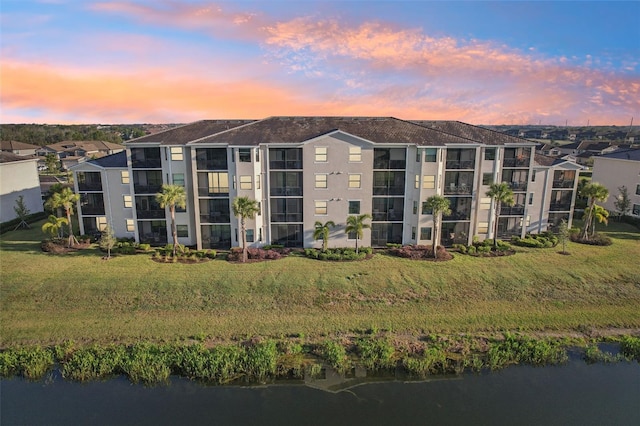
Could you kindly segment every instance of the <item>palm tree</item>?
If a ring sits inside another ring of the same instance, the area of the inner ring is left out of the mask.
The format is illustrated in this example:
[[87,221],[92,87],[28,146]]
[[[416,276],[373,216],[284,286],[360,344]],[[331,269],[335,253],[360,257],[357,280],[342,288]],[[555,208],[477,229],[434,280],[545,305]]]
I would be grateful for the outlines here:
[[247,252],[248,248],[246,242],[246,219],[253,219],[259,211],[258,202],[247,197],[243,196],[244,197],[236,197],[233,202],[232,207],[234,216],[241,218],[240,219],[243,253],[242,262],[244,263],[247,259]]
[[489,190],[484,194],[488,197],[490,197],[495,204],[495,215],[493,235],[493,245],[494,249],[497,249],[497,241],[498,225],[501,207],[503,205],[512,206],[515,204],[514,195],[508,183],[503,182],[501,183],[495,183],[491,184]]
[[43,232],[51,235],[51,238],[54,238],[59,235],[60,230],[62,226],[68,223],[66,218],[62,217],[58,217],[54,215],[49,215],[48,221],[43,224],[41,228]]
[[358,240],[363,238],[363,230],[370,228],[370,224],[365,224],[364,221],[368,219],[372,219],[372,216],[369,214],[362,214],[357,216],[353,215],[347,217],[345,232],[348,234],[355,233],[356,237],[356,253],[358,253]]
[[51,209],[63,208],[66,214],[69,233],[68,242],[68,247],[72,247],[77,241],[73,234],[73,230],[71,218],[73,214],[73,206],[80,200],[80,195],[74,193],[70,188],[66,187],[59,192],[54,193],[47,202]]
[[316,240],[322,237],[323,243],[322,251],[326,253],[327,249],[330,229],[336,226],[333,221],[328,221],[324,224],[319,221],[315,221],[315,228],[313,236]]
[[427,208],[431,210],[432,212],[434,223],[434,235],[433,252],[434,258],[437,258],[437,248],[440,243],[440,222],[443,215],[447,215],[451,214],[450,204],[450,200],[442,196],[438,195],[435,195],[427,198],[426,203]]
[[592,216],[591,234],[592,238],[595,234],[595,222],[603,223],[608,226],[609,211],[603,207],[596,204],[593,206],[594,210]]
[[588,199],[588,206],[586,210],[586,215],[584,220],[584,224],[582,232],[582,239],[587,240],[589,239],[589,228],[592,224],[593,216],[596,203],[598,201],[604,202],[608,198],[609,192],[606,187],[598,183],[594,182],[584,185],[580,193],[580,195]]
[[175,258],[178,244],[177,228],[175,218],[175,210],[177,205],[182,208],[186,208],[186,193],[184,187],[179,185],[163,184],[160,192],[156,194],[156,200],[159,204],[161,208],[169,207],[171,218],[171,226],[173,241],[173,255]]

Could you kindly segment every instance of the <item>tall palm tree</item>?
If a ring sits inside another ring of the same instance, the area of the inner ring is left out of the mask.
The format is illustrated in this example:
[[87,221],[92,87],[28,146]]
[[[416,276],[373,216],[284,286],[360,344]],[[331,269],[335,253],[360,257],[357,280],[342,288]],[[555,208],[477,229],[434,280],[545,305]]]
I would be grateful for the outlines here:
[[494,183],[490,185],[489,190],[484,194],[488,197],[490,197],[495,204],[495,210],[494,208],[495,215],[493,235],[493,245],[494,249],[497,249],[497,241],[498,225],[501,208],[502,205],[513,206],[515,203],[513,192],[508,183],[504,182],[499,183]]
[[184,187],[179,185],[163,184],[160,192],[156,194],[156,200],[159,204],[161,208],[169,207],[171,219],[171,226],[173,241],[173,255],[175,258],[178,245],[177,226],[176,227],[175,214],[176,206],[182,208],[186,208],[186,193]]
[[450,200],[440,195],[434,195],[426,199],[426,205],[432,212],[434,223],[434,233],[433,252],[434,258],[437,258],[437,248],[440,243],[440,224],[442,216],[451,214],[450,204]]
[[372,219],[372,216],[369,214],[361,214],[357,216],[353,215],[347,217],[345,232],[348,234],[351,233],[355,233],[356,237],[356,253],[358,253],[358,240],[363,238],[363,230],[370,228],[369,224],[364,223],[365,220]]
[[603,207],[599,205],[595,204],[593,207],[594,210],[592,215],[591,236],[593,237],[595,234],[595,222],[603,223],[608,226],[609,211]]
[[248,248],[246,242],[246,219],[253,219],[259,211],[258,202],[247,197],[243,196],[244,197],[236,197],[233,202],[232,207],[234,215],[235,216],[240,218],[241,232],[243,253],[242,262],[246,262],[247,258],[247,252]]
[[59,236],[59,232],[63,225],[67,224],[67,219],[63,217],[58,217],[54,215],[49,215],[48,221],[43,224],[41,229],[45,233],[50,234],[52,238]]
[[73,207],[80,200],[80,195],[74,193],[70,188],[66,187],[59,192],[54,193],[47,202],[48,206],[53,209],[62,208],[64,209],[67,219],[67,223],[69,232],[68,243],[68,247],[72,247],[77,241],[73,233],[73,228],[71,218],[73,214]]
[[592,223],[596,202],[598,201],[605,202],[609,195],[609,191],[606,187],[596,182],[585,184],[580,193],[581,196],[588,198],[588,206],[586,210],[586,215],[584,220],[584,224],[582,232],[582,238],[587,241],[589,237],[589,229]]
[[315,228],[313,235],[314,239],[322,238],[323,244],[322,251],[326,253],[327,249],[330,229],[336,226],[333,221],[328,221],[324,224],[319,221],[315,221]]

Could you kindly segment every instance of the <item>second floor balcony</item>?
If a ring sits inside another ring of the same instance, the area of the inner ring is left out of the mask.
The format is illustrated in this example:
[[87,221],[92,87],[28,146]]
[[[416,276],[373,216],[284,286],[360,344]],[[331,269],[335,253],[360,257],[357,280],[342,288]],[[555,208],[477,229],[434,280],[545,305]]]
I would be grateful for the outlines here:
[[467,209],[468,210],[452,210],[450,214],[448,215],[443,215],[442,218],[443,221],[466,221],[470,220],[471,215],[471,211]]
[[444,186],[444,195],[469,195],[472,193],[472,189],[471,185],[467,185],[466,183],[455,184],[454,182]]
[[161,191],[162,187],[162,184],[154,184],[146,183],[142,184],[134,182],[134,192],[137,194],[155,194]]
[[165,210],[163,209],[150,209],[144,210],[137,207],[136,212],[138,219],[165,219]]
[[500,216],[520,216],[524,215],[525,207],[524,205],[516,205],[512,206],[501,206],[500,212]]
[[446,169],[456,169],[473,170],[475,167],[475,160],[451,160],[447,159],[446,164]]
[[83,215],[104,215],[105,213],[105,209],[103,204],[83,204],[85,205],[81,205],[81,211]]
[[571,203],[569,202],[553,202],[551,203],[550,204],[550,211],[570,211],[571,207]]
[[527,190],[527,182],[525,181],[511,181],[513,182],[508,182],[509,187],[515,192],[526,192]]
[[554,180],[553,183],[553,188],[573,188],[574,184],[574,180],[565,180],[562,179],[558,180]]

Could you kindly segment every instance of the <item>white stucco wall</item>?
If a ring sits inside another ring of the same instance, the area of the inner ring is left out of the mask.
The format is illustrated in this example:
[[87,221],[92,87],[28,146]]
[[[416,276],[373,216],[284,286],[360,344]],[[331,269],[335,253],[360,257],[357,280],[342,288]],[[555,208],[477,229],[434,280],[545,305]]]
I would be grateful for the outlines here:
[[0,222],[5,222],[14,219],[16,216],[14,209],[15,203],[21,194],[24,198],[24,202],[31,213],[43,212],[43,208],[40,189],[40,184],[37,169],[37,159],[28,159],[23,161],[17,161],[0,163]]

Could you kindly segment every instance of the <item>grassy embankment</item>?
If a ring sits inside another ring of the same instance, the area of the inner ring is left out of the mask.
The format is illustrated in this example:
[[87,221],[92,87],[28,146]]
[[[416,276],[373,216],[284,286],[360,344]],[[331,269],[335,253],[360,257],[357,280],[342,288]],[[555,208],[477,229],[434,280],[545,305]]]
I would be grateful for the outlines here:
[[640,233],[629,225],[613,223],[605,230],[615,241],[611,247],[597,247],[568,243],[569,257],[558,254],[560,247],[545,249],[517,249],[517,255],[500,258],[480,258],[458,255],[451,261],[438,263],[406,260],[379,254],[367,261],[338,263],[316,261],[300,257],[250,264],[231,264],[221,259],[199,264],[161,264],[151,261],[148,255],[120,256],[108,261],[101,260],[102,254],[96,248],[58,257],[42,253],[38,245],[43,235],[35,223],[32,230],[9,232],[1,236],[0,253],[1,282],[0,287],[0,347],[57,344],[69,339],[79,343],[177,342],[194,338],[207,341],[259,336],[276,337],[297,334],[310,338],[369,330],[388,330],[396,334],[464,333],[477,334],[506,331],[584,331],[593,328],[640,328]]

